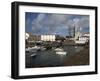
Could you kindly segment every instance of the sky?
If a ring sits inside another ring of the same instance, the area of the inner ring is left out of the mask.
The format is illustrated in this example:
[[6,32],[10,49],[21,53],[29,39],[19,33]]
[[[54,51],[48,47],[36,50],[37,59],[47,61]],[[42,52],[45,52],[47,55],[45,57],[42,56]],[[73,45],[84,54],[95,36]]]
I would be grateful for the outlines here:
[[47,34],[52,34],[64,36],[69,36],[69,29],[73,29],[73,27],[75,27],[75,31],[79,31],[83,33],[89,33],[89,16],[87,15],[82,15],[66,14],[62,14],[56,13],[58,14],[54,13],[40,13],[26,12],[25,15],[25,32],[29,32],[36,35]]

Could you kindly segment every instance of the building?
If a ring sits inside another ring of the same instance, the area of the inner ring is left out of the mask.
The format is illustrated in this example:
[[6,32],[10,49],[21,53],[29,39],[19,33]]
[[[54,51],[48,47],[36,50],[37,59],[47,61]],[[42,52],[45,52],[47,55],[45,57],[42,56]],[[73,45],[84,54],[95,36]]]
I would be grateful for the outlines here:
[[29,38],[29,34],[27,33],[25,33],[25,39],[28,39]]
[[88,41],[90,37],[89,33],[86,33],[82,36],[85,37],[87,38]]
[[41,41],[55,41],[56,38],[55,35],[41,35]]
[[27,33],[25,34],[25,38],[29,43],[33,43],[35,41],[40,41],[41,40],[41,36],[39,35],[34,35],[31,33]]
[[55,35],[34,35],[31,33],[26,33],[25,35],[25,39],[29,40],[28,41],[28,42],[41,41],[55,41],[56,37]]
[[78,36],[76,40],[75,38],[75,43],[84,44],[89,41],[89,34],[86,34],[85,32],[85,34]]
[[75,39],[75,43],[84,44],[87,42],[87,38],[85,37],[79,37],[76,41]]

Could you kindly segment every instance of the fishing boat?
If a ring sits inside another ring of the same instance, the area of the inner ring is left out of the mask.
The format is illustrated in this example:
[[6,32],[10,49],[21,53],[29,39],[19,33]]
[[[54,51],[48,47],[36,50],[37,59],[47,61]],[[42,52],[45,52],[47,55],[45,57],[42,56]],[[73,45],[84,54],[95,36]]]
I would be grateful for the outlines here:
[[29,56],[34,57],[36,56],[36,53],[34,53]]
[[30,49],[34,50],[39,50],[41,48],[39,46],[35,46]]
[[57,52],[56,53],[56,54],[61,55],[66,55],[68,53],[63,51],[59,51]]
[[55,49],[56,53],[56,54],[61,55],[66,55],[68,53],[64,51],[63,48],[57,48]]
[[36,52],[41,49],[40,48],[39,46],[35,46],[33,47],[29,47],[25,49],[26,53],[29,53]]
[[53,50],[57,51],[63,51],[63,49],[61,48],[57,48]]

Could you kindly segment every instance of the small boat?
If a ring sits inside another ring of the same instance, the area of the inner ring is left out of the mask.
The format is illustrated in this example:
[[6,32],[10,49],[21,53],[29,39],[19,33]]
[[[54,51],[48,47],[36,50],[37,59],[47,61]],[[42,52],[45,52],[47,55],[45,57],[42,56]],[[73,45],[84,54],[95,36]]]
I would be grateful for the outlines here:
[[26,49],[26,52],[38,52],[36,51],[40,49],[40,47],[39,46],[36,46],[32,47],[30,49],[30,47]]
[[36,53],[34,53],[29,56],[34,57],[36,56]]
[[68,52],[60,51],[58,52],[56,52],[56,54],[61,55],[66,55],[67,53]]
[[63,48],[57,48],[53,50],[57,51],[56,52],[56,54],[61,55],[66,55],[68,53],[64,51]]
[[25,49],[26,53],[38,52],[36,51],[41,49],[40,48],[39,46],[35,46],[33,47],[29,47]]
[[61,48],[57,48],[53,50],[57,51],[63,51],[63,49]]
[[35,46],[30,49],[36,50],[39,50],[41,48],[39,46]]

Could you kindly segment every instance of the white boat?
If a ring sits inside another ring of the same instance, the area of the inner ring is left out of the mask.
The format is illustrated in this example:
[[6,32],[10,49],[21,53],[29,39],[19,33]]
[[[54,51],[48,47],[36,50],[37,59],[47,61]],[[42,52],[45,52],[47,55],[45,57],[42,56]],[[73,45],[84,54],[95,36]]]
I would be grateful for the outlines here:
[[35,57],[36,55],[36,53],[30,55],[31,57]]
[[63,48],[57,48],[55,49],[56,53],[56,54],[61,55],[66,55],[68,53],[64,51]]
[[63,51],[59,51],[57,52],[56,53],[56,54],[61,55],[66,55],[68,53]]
[[31,48],[30,49],[31,52],[35,52],[41,48],[39,46],[35,46]]
[[33,47],[29,47],[24,50],[27,52],[35,52],[41,48],[39,46],[35,46]]
[[63,49],[61,48],[57,48],[53,50],[57,51],[63,51]]
[[41,48],[38,46],[35,46],[31,48],[31,49],[35,50],[33,49],[38,50]]

